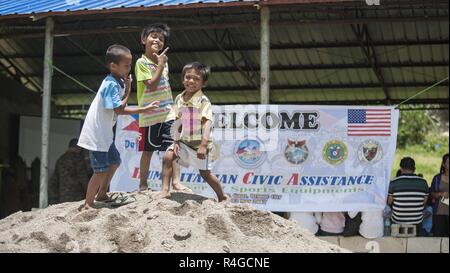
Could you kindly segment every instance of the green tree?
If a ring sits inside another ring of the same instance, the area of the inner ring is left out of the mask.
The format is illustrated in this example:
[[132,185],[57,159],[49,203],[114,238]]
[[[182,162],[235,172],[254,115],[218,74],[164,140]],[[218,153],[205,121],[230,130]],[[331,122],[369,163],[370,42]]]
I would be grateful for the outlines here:
[[399,123],[397,143],[399,147],[404,147],[410,145],[423,144],[426,140],[427,136],[432,129],[433,131],[433,122],[430,118],[428,111],[424,110],[406,110],[400,112],[400,116]]

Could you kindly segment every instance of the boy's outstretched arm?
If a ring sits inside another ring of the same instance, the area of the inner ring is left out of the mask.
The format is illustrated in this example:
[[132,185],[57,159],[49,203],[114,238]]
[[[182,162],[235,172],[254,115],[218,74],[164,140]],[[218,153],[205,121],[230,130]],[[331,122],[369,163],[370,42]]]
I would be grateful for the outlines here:
[[159,101],[155,101],[143,107],[131,107],[123,105],[119,106],[121,107],[114,108],[114,112],[118,115],[129,115],[142,113],[150,111],[159,107]]
[[197,151],[197,157],[200,159],[206,159],[207,147],[210,136],[212,121],[208,119],[203,118],[202,123],[202,137],[200,145]]

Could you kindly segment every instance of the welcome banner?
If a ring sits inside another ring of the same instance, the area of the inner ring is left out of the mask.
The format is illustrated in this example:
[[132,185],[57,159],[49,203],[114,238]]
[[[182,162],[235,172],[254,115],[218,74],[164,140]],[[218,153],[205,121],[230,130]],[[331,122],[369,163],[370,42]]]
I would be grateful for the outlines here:
[[[212,172],[218,177],[224,189],[232,198],[231,203],[247,203],[257,208],[273,211],[359,211],[382,210],[385,205],[396,144],[399,112],[392,107],[269,105],[228,105],[213,107],[214,117],[214,142],[220,150],[220,157],[215,163]],[[136,150],[139,137],[137,116],[119,116],[116,131],[116,145],[121,155],[122,162],[111,183],[111,191],[132,191],[138,189],[140,153]],[[197,193],[210,197],[216,197],[209,185],[203,181],[197,170],[189,168],[181,168],[181,182]],[[154,153],[150,167],[149,186],[157,191],[161,189],[161,161],[163,154]]]

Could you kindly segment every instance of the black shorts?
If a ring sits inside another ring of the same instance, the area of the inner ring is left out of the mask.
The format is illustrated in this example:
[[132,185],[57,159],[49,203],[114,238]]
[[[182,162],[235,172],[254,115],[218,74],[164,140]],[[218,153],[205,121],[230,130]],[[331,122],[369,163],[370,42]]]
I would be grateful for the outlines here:
[[147,151],[151,152],[156,151],[166,151],[169,146],[173,144],[173,138],[172,129],[174,120],[156,124],[148,127],[140,127],[139,130],[140,134],[139,145],[139,151]]

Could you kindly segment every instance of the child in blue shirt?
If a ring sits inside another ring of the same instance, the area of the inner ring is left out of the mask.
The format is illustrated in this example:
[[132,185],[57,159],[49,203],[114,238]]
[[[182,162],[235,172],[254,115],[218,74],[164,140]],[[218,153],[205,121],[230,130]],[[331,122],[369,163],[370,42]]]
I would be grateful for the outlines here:
[[112,45],[107,49],[106,56],[106,62],[109,69],[110,73],[103,81],[88,111],[78,142],[78,146],[89,150],[91,165],[94,172],[89,182],[86,194],[86,199],[84,204],[79,210],[87,210],[93,208],[94,199],[98,201],[108,200],[107,191],[110,181],[121,162],[119,153],[114,144],[114,135],[113,128],[116,122],[117,115],[125,115],[141,113],[153,110],[160,104],[156,101],[142,107],[131,108],[126,105],[130,94],[132,78],[129,74],[131,69],[132,57],[130,50],[124,46],[118,45]]

